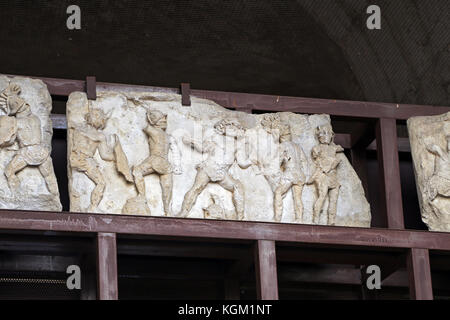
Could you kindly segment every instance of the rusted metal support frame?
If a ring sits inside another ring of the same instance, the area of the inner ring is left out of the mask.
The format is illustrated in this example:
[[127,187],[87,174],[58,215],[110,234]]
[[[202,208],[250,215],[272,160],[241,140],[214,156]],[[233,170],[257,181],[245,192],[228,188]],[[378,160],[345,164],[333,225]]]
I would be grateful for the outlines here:
[[189,106],[191,105],[190,92],[191,92],[190,87],[190,83],[181,83],[181,91],[182,99],[181,99],[183,107],[184,106]]
[[433,300],[433,294],[431,273],[429,253],[429,249],[419,248],[412,248],[408,250],[406,263],[409,281],[410,298],[414,300]]
[[118,281],[117,258],[117,252],[116,233],[105,233],[101,232],[97,234],[97,282],[98,286],[97,291],[99,300],[118,300]]
[[96,87],[97,83],[96,82],[96,77],[94,76],[87,76],[86,79],[86,88],[87,98],[90,100],[96,100],[97,96],[97,92]]
[[278,285],[277,262],[275,241],[267,240],[257,240],[255,246],[255,251],[254,255],[255,261],[256,285],[257,296],[258,300],[278,300]]
[[381,202],[383,206],[383,211],[386,227],[393,229],[404,229],[404,222],[402,198],[398,149],[397,130],[395,119],[380,118],[377,123],[376,131],[377,143],[377,155],[380,173]]
[[159,237],[167,237],[216,239],[225,242],[235,240],[273,240],[279,242],[321,244],[332,246],[351,246],[355,248],[399,248],[406,249],[414,247],[435,250],[450,251],[450,233],[439,232],[404,230],[369,228],[347,227],[258,222],[246,221],[214,220],[141,216],[126,216],[110,214],[100,214],[57,212],[29,211],[0,210],[0,230],[23,230],[90,233],[97,232],[140,235]]
[[[264,111],[286,111],[311,114],[324,113],[336,116],[340,116],[356,118],[369,118],[376,119],[381,118],[405,120],[413,116],[437,115],[445,113],[450,111],[450,107],[438,106],[431,107],[427,106],[369,102],[318,99],[268,95],[202,90],[190,90],[191,95],[200,98],[210,99],[227,108],[238,109],[247,108],[248,105],[254,105],[253,110]],[[84,91],[86,82],[81,80],[58,79],[54,78],[36,77],[31,78],[41,79],[47,86],[52,95],[68,96],[71,92],[78,91]],[[97,90],[143,91],[153,92],[157,91],[180,94],[180,88],[168,88],[160,87],[131,85],[97,82]]]

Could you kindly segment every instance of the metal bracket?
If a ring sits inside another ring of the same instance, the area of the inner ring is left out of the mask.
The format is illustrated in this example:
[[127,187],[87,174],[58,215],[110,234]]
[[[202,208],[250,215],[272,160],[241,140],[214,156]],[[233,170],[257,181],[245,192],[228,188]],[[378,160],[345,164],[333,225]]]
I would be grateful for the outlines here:
[[94,76],[87,76],[86,79],[86,86],[87,98],[90,100],[96,100],[97,96],[96,91],[96,77]]
[[190,94],[190,83],[181,83],[181,87],[182,103],[183,106],[189,106],[191,105]]

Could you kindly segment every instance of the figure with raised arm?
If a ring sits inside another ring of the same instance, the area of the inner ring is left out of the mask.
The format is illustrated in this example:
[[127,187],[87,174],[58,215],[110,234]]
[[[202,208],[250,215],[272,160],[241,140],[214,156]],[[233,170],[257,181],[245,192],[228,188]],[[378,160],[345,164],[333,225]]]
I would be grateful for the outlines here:
[[[171,208],[173,184],[173,173],[181,175],[180,153],[179,149],[174,138],[166,133],[167,125],[167,115],[164,114],[157,110],[148,110],[147,115],[148,124],[144,131],[148,138],[149,150],[150,155],[141,163],[133,168],[133,174],[136,187],[140,198],[145,199],[146,190],[144,177],[153,173],[158,175],[162,192],[164,215],[172,216],[172,208]],[[171,151],[176,166],[172,166],[169,161],[169,151]]]
[[303,210],[302,193],[304,185],[306,181],[304,173],[304,169],[306,165],[306,157],[300,146],[293,142],[289,124],[282,123],[278,114],[266,114],[261,122],[264,129],[270,134],[275,136],[279,142],[278,166],[279,170],[275,176],[265,174],[266,179],[271,187],[274,195],[274,221],[280,222],[282,218],[283,208],[283,199],[288,191],[292,189],[295,218],[295,222],[302,222],[303,214]]
[[0,117],[0,148],[5,148],[16,151],[14,156],[7,166],[5,172],[6,178],[11,191],[17,191],[20,186],[20,182],[17,173],[28,167],[37,167],[45,180],[49,192],[54,195],[59,197],[58,185],[53,170],[52,161],[50,155],[51,150],[45,146],[42,140],[43,136],[40,119],[32,113],[30,105],[20,96],[21,92],[21,88],[17,84],[11,83],[0,95],[0,108],[4,111],[6,115]]
[[71,153],[69,157],[69,164],[72,169],[85,174],[95,185],[94,189],[91,194],[91,199],[89,207],[87,209],[88,212],[94,212],[99,205],[103,197],[106,186],[105,180],[97,162],[94,158],[97,149],[100,156],[104,161],[115,161],[115,157],[114,150],[119,142],[117,135],[111,135],[107,136],[103,131],[106,125],[108,117],[101,109],[95,108],[89,108],[89,112],[85,115],[86,124],[81,125],[74,128],[72,136],[72,146]]
[[244,129],[237,119],[223,119],[214,125],[215,133],[210,137],[202,142],[195,141],[188,138],[183,138],[183,142],[192,147],[199,152],[207,154],[207,159],[197,166],[197,174],[193,185],[185,196],[182,206],[181,216],[186,217],[194,205],[199,195],[206,187],[210,183],[216,183],[232,193],[232,197],[238,219],[242,221],[245,217],[244,212],[244,188],[242,184],[239,180],[233,178],[229,172],[230,167],[236,162],[241,169],[246,169],[252,165],[252,162],[245,156]]

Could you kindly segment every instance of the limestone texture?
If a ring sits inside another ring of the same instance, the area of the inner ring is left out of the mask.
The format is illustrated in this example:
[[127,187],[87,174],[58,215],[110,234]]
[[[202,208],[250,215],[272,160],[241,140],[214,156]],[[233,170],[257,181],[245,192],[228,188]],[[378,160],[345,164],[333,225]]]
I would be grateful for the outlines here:
[[69,191],[72,211],[104,213],[256,221],[370,227],[371,213],[360,180],[344,154],[342,148],[333,142],[333,134],[329,115],[304,115],[285,113],[255,115],[228,110],[209,100],[191,97],[191,107],[181,106],[181,95],[166,92],[124,91],[98,91],[96,101],[88,100],[85,93],[77,92],[71,94],[67,103]]
[[54,172],[51,154],[52,126],[50,115],[52,108],[52,100],[45,84],[40,80],[21,77],[10,77],[0,74],[0,209],[27,210],[54,211],[61,211],[62,207],[60,202],[58,186]]
[[420,208],[423,221],[431,231],[441,231],[450,232],[450,113],[436,116],[423,116],[410,118],[407,122],[416,182]]

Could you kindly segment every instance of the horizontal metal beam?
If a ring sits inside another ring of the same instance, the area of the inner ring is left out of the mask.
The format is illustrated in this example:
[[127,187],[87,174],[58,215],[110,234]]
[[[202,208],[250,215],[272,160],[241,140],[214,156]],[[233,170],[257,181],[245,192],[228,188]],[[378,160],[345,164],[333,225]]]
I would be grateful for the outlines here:
[[180,237],[239,240],[270,240],[297,243],[309,243],[342,246],[390,248],[410,248],[415,247],[439,250],[450,250],[450,233],[444,233],[425,231],[393,230],[370,228],[337,227],[279,223],[254,222],[246,221],[229,221],[155,217],[114,215],[100,214],[17,211],[0,210],[0,230],[41,230],[91,233],[96,232]]
[[[314,114],[323,113],[335,116],[340,116],[358,118],[390,118],[404,120],[414,116],[439,115],[450,111],[450,107],[438,106],[431,107],[427,106],[386,103],[353,101],[332,100],[281,96],[202,90],[191,90],[191,96],[212,100],[226,108],[239,109],[248,108],[248,105],[253,105],[252,109],[258,111],[294,112],[299,113]],[[75,91],[86,91],[86,81],[38,77],[30,77],[40,79],[46,83],[49,90],[52,95],[57,95],[66,96]],[[150,92],[167,92],[180,94],[180,88],[168,88],[149,86],[142,86],[97,82],[97,91],[119,90],[123,92],[143,91]]]

